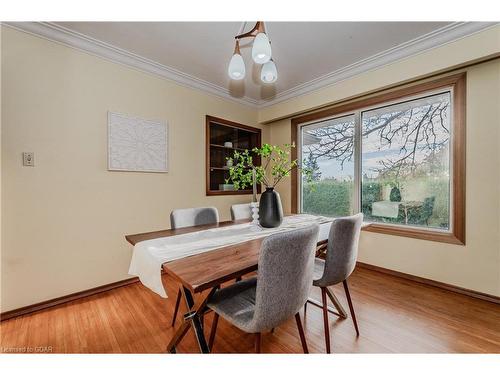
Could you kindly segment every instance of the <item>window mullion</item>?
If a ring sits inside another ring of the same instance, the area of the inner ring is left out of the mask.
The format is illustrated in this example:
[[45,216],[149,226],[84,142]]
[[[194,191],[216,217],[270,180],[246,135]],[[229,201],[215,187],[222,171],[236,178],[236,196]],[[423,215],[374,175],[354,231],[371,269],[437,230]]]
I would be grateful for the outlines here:
[[353,208],[355,214],[361,212],[361,146],[361,112],[357,110],[354,114],[355,127],[354,146],[353,154],[354,154],[354,197]]

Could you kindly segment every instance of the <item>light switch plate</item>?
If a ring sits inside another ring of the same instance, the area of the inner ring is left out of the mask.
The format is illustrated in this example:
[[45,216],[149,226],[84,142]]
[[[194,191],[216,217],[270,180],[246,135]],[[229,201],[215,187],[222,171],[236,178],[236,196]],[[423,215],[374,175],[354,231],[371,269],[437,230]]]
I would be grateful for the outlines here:
[[23,152],[23,166],[34,166],[34,153],[32,152]]

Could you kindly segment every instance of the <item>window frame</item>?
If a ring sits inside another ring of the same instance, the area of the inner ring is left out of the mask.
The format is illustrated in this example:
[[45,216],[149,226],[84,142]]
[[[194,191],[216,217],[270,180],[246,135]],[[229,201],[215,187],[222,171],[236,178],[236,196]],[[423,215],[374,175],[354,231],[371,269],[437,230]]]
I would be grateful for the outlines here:
[[[351,115],[355,116],[355,180],[355,186],[353,194],[353,210],[359,213],[361,205],[361,185],[360,176],[362,157],[361,132],[362,128],[361,119],[362,112],[375,108],[382,107],[424,96],[435,94],[440,91],[450,91],[452,105],[451,112],[450,167],[450,229],[446,230],[431,228],[424,228],[385,223],[371,222],[363,230],[372,232],[461,245],[465,245],[465,197],[466,181],[465,177],[466,167],[465,153],[466,149],[466,128],[465,124],[466,106],[466,73],[464,72],[398,88],[388,91],[381,91],[364,98],[354,99],[345,104],[340,104],[330,108],[291,119],[291,141],[298,146],[292,149],[292,159],[296,159],[301,153],[301,143],[302,127],[332,118],[336,118]],[[302,192],[300,172],[293,170],[292,175],[292,212],[297,213],[302,204],[301,199]]]
[[[358,124],[358,113],[353,112],[343,113],[312,121],[305,123],[300,124],[297,135],[298,141],[296,144],[297,154],[298,156],[293,159],[299,159],[299,162],[302,162],[301,158],[302,152],[302,129],[306,127],[330,120],[335,119],[351,116],[354,118],[354,139],[355,149],[358,149],[357,139],[359,138],[358,134],[359,132],[357,124]],[[354,174],[354,185],[355,185],[353,193],[353,208],[354,212],[358,211],[360,206],[359,203],[360,199],[358,199],[359,191],[360,190],[356,183],[357,181],[358,169],[357,171],[358,158],[355,158],[353,174]],[[298,186],[298,210],[302,213],[303,206],[303,202],[302,177],[299,170],[297,182]]]

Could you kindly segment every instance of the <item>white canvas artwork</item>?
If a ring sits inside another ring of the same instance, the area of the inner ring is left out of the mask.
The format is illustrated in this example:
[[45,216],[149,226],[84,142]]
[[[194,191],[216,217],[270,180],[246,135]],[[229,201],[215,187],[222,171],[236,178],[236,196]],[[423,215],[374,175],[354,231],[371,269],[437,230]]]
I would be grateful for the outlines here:
[[168,131],[166,121],[151,120],[147,120],[116,113],[108,112],[108,170],[121,171],[162,172],[167,172],[168,167],[167,160]]

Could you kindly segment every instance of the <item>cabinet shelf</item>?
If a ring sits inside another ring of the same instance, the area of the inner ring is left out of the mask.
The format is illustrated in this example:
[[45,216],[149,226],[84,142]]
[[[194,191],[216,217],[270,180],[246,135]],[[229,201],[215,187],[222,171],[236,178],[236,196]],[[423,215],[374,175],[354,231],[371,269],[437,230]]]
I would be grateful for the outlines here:
[[[210,166],[212,167],[209,167],[211,171],[214,170],[220,170],[229,171],[230,168],[228,167],[216,167]],[[252,168],[248,167],[247,168],[243,168],[248,170]]]
[[229,171],[229,167],[210,167],[210,170],[213,171]]
[[234,150],[243,152],[249,149],[234,147],[227,147],[222,145],[214,144],[210,144],[210,147],[212,147],[229,151],[234,151]]
[[[218,187],[226,183],[226,179],[229,178],[229,167],[225,167],[226,158],[232,156],[235,151],[242,152],[261,146],[261,130],[256,128],[240,124],[230,121],[210,116],[206,116],[206,195],[223,195],[252,194],[252,189],[238,190],[222,190]],[[260,165],[260,156],[254,156],[253,158],[255,165]],[[226,147],[222,144],[226,142],[231,142],[232,144],[241,147]],[[258,191],[260,193],[261,188],[259,184]]]

